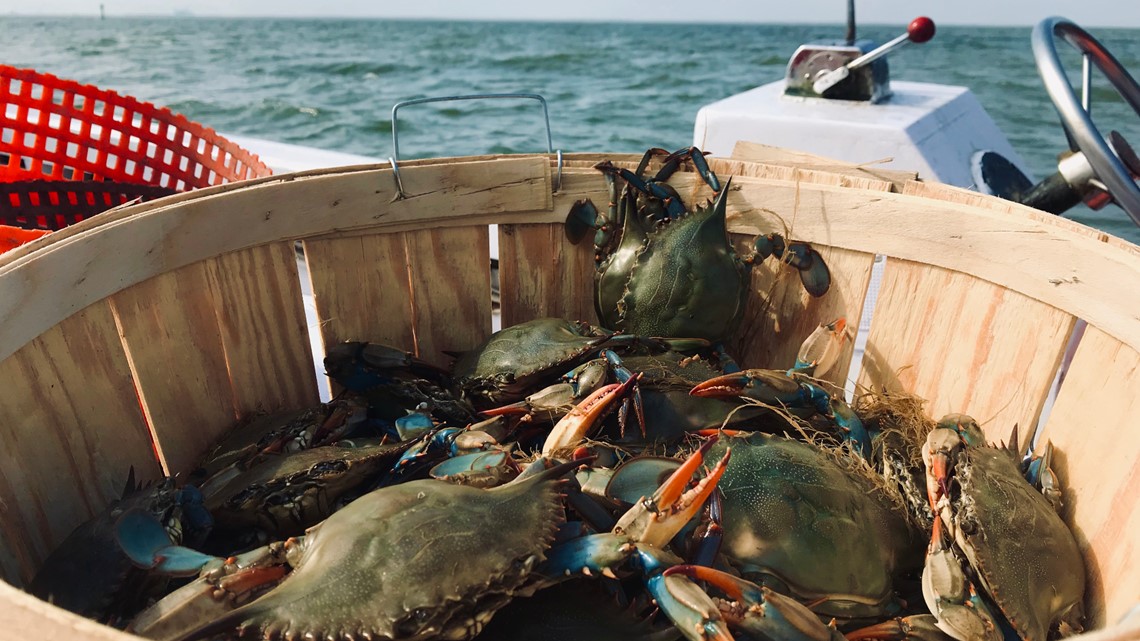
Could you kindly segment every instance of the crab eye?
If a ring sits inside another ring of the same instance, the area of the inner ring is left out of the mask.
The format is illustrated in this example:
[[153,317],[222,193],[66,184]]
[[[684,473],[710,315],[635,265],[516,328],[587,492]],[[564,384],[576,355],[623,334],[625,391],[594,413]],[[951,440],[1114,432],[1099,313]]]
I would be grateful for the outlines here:
[[420,633],[425,625],[431,618],[431,611],[426,608],[417,608],[411,612],[396,625],[397,636],[401,637],[414,636]]

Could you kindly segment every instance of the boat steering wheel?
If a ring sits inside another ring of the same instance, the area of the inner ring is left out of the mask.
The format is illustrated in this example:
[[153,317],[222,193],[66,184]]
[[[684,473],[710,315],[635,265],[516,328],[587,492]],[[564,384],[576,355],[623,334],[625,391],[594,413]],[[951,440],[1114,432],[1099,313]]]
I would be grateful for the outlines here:
[[[1109,51],[1090,34],[1069,20],[1058,17],[1049,17],[1037,24],[1032,35],[1032,48],[1038,69],[1047,92],[1058,112],[1068,135],[1071,149],[1082,152],[1092,170],[1114,200],[1140,227],[1140,189],[1134,179],[1132,170],[1140,171],[1140,167],[1127,167],[1092,121],[1089,113],[1078,99],[1061,65],[1055,39],[1059,37],[1082,53],[1086,61],[1091,61],[1108,79],[1110,83],[1140,117],[1140,86]],[[1118,152],[1129,161],[1129,166],[1136,163],[1135,155],[1119,135],[1114,132],[1113,139]],[[1089,88],[1086,81],[1085,96],[1087,101]]]

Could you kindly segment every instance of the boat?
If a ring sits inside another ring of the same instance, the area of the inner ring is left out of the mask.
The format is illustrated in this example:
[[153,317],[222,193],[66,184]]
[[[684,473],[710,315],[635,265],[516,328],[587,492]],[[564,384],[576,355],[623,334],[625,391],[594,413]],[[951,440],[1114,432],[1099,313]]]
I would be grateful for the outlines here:
[[[936,92],[927,87],[916,86],[906,83],[894,83],[890,85],[890,94],[884,94],[885,85],[879,85],[877,90],[872,89],[869,100],[857,101],[846,98],[828,97],[827,93],[834,87],[842,89],[841,83],[845,80],[840,80],[830,87],[824,86],[820,96],[788,96],[772,94],[770,90],[747,92],[745,97],[736,100],[730,99],[710,106],[709,110],[699,119],[697,129],[694,133],[694,142],[706,145],[715,145],[719,155],[729,156],[737,154],[740,141],[749,142],[749,138],[738,139],[734,141],[715,137],[718,119],[731,117],[733,109],[747,107],[749,100],[762,100],[803,105],[805,110],[818,108],[818,112],[823,113],[834,107],[851,111],[884,108],[905,104],[906,98],[912,91],[920,94],[924,91],[931,95]],[[770,154],[780,154],[781,163],[791,171],[811,172],[821,168],[831,168],[840,181],[853,176],[880,176],[880,182],[905,179],[906,173],[905,164],[893,168],[887,162],[866,164],[870,161],[885,159],[886,155],[869,158],[865,156],[855,157],[846,157],[842,149],[812,149],[810,153],[791,153],[752,146],[744,144],[741,152],[755,155]],[[30,604],[25,596],[12,594],[8,586],[0,585],[0,598],[13,605],[12,615],[16,626],[12,631],[0,630],[0,638],[14,638],[19,635],[28,633],[32,626],[41,622],[47,634],[60,634],[61,630],[71,630],[78,637],[103,639],[111,637],[109,631],[86,622],[79,621],[60,612],[55,612],[49,617],[43,617],[42,604]],[[236,137],[235,141],[248,149],[254,150],[271,166],[279,172],[284,171],[315,170],[319,168],[301,163],[327,162],[329,167],[340,167],[364,164],[375,165],[378,160],[396,167],[400,163],[398,159],[376,159],[357,156],[338,155],[332,152],[322,156],[315,156],[312,151],[304,148],[248,138]],[[61,283],[51,283],[52,291],[66,291],[67,288],[82,289],[95,286],[84,282],[85,275],[80,269],[80,261],[70,261],[70,269],[61,259],[69,250],[73,250],[77,247],[60,245],[60,251],[47,252],[43,255],[53,258],[63,270],[59,273],[66,273],[69,278],[63,278]],[[222,255],[222,251],[230,248],[228,238],[204,238],[200,235],[192,237],[195,242],[188,245],[195,251],[193,257],[212,258]],[[1020,164],[1013,150],[996,137],[990,137],[980,149],[984,149],[996,155],[1001,160],[994,160],[995,166],[1004,166],[1002,162],[1015,168]],[[969,102],[968,91],[949,91],[943,94],[945,100],[931,100],[923,104],[932,109],[960,109]],[[133,214],[119,211],[125,218],[115,220],[115,224],[102,225],[97,228],[98,234],[126,236],[126,228],[134,219]],[[139,246],[164,247],[162,240],[171,241],[176,238],[156,225],[152,230],[156,235],[137,238],[133,243]],[[147,276],[165,274],[161,265],[150,263],[141,263],[138,270],[119,274],[124,280],[141,279]],[[847,47],[844,54],[846,60],[855,60],[874,51],[873,45],[854,43],[856,44],[830,45],[825,46]],[[1106,511],[1102,520],[1106,522],[1111,521],[1107,537],[1115,532],[1115,536],[1126,537],[1128,532],[1126,519],[1134,518],[1130,515],[1124,519],[1110,519],[1111,512]],[[990,175],[984,169],[989,166],[986,161],[971,154],[967,157],[958,155],[959,160],[966,163],[967,167],[984,175]],[[283,223],[281,233],[284,238],[294,238],[292,232],[306,225],[302,216],[296,216]],[[275,194],[286,194],[287,182],[262,179],[258,184],[275,190]],[[1085,486],[1081,499],[1089,504],[1101,502],[1095,495],[1100,488]],[[0,364],[4,362],[18,346],[16,341],[6,334],[7,340],[3,341],[4,357],[0,359]],[[365,173],[347,171],[329,171],[327,175],[333,181],[347,182],[346,178],[351,179],[354,173]],[[1111,194],[1123,203],[1127,203],[1127,196],[1118,196],[1117,192],[1112,191],[1115,184],[1106,178],[1102,178],[1101,183],[1106,189],[1101,190]],[[1090,470],[1099,471],[1097,462],[1086,459],[1082,460],[1080,469],[1088,478]],[[120,293],[110,278],[102,280],[95,279],[99,288]],[[54,478],[50,480],[43,478],[43,470],[39,468],[28,468],[41,475],[34,480],[46,484],[51,483],[53,488],[58,483]],[[29,333],[28,340],[38,336],[27,326],[28,312],[21,317],[25,321],[19,325],[21,331]],[[1091,311],[1095,314],[1106,317],[1114,317],[1113,311],[1103,305]],[[1019,229],[1037,230],[1030,219],[1017,218]],[[908,120],[901,115],[895,124],[904,132],[907,128],[907,124],[914,122],[912,113]],[[1069,434],[1067,440],[1074,449],[1078,448],[1084,439],[1079,435]],[[1072,33],[1066,23],[1058,21],[1051,26],[1055,35],[1058,28],[1064,33]],[[394,191],[394,195],[398,196],[401,188],[386,184],[381,190],[386,197]],[[244,196],[241,202],[248,204],[254,199],[248,196],[248,192],[241,189],[233,189],[232,193]],[[962,219],[974,222],[989,220],[985,215],[972,212],[972,216]],[[217,187],[207,197],[225,197],[227,193],[224,187]],[[76,236],[73,245],[78,246],[90,241],[93,236],[80,237]],[[134,407],[135,397],[131,396],[131,403],[119,408],[125,412],[138,410]],[[937,175],[920,170],[918,176],[938,181]],[[46,343],[43,349],[57,353],[61,346]],[[996,264],[986,266],[986,276],[998,278],[993,276]],[[175,200],[175,204],[193,202],[193,196],[181,197],[177,196],[173,198],[187,198],[181,201]],[[165,364],[154,359],[155,354],[150,354],[151,367],[160,366]],[[1088,165],[1095,168],[1098,164],[1093,162],[1092,155],[1082,148],[1082,152],[1089,156]],[[814,189],[813,193],[830,193],[817,185],[804,189]],[[1111,490],[1122,493],[1127,485],[1112,485]],[[1109,274],[1099,274],[1098,284],[1110,280]],[[53,449],[44,459],[54,461],[58,453]],[[129,366],[133,369],[148,366],[141,362],[131,362]],[[312,204],[315,198],[309,193],[304,201],[306,207]],[[1094,245],[1092,240],[1084,239],[1084,244],[1075,243],[1083,248]],[[1052,293],[1050,300],[1062,301],[1064,295]],[[60,309],[53,308],[53,314],[62,318],[66,316]],[[191,216],[186,215],[178,219],[185,223],[192,223]],[[856,69],[848,72],[848,79],[858,77]],[[1064,408],[1071,415],[1076,411],[1071,404]],[[468,176],[464,177],[478,187],[478,180]],[[824,74],[840,68],[837,66],[822,70]],[[872,66],[879,62],[879,69],[884,60],[880,58],[871,62]],[[333,207],[326,204],[322,212],[327,214]],[[43,517],[46,521],[54,517],[55,511],[47,510],[52,515]],[[141,396],[151,396],[150,390],[141,390]],[[973,183],[965,183],[966,178],[960,178],[961,186],[968,186]],[[1114,389],[1111,380],[1104,384],[1106,388]],[[298,180],[312,180],[313,176],[301,176]],[[963,167],[959,166],[952,170],[961,174]],[[1107,473],[1124,474],[1114,468]],[[884,232],[882,228],[878,230],[879,238],[884,237]],[[67,488],[59,489],[61,495],[71,490]],[[299,207],[300,213],[308,213],[305,207]],[[116,331],[115,323],[110,323],[111,331]],[[942,165],[931,165],[931,172]],[[945,206],[946,211],[955,211],[951,206]],[[1100,188],[1090,180],[1089,185],[1095,188]],[[1122,583],[1128,585],[1127,581],[1116,581],[1117,586]],[[1130,595],[1117,596],[1117,601]],[[1024,181],[1013,181],[1014,183],[1024,185]],[[21,501],[30,500],[23,497],[17,497]],[[883,97],[886,95],[898,96],[897,98]],[[1077,465],[1074,459],[1073,467],[1076,472]],[[39,381],[34,381],[28,384],[34,386]],[[230,367],[231,363],[226,362],[224,367]],[[44,448],[56,447],[53,443]],[[1071,190],[1076,188],[1066,182]],[[785,195],[792,192],[785,188]],[[117,331],[124,331],[122,327],[117,327]],[[799,194],[797,183],[795,194]],[[1122,445],[1114,450],[1126,448]],[[188,214],[185,210],[178,215]],[[1121,545],[1129,542],[1120,540]],[[817,46],[811,50],[820,51]],[[540,168],[546,168],[545,161]],[[1136,107],[1140,102],[1131,103]],[[91,381],[100,384],[104,381]],[[33,246],[28,252],[35,251]],[[11,265],[16,263],[9,262],[5,265]],[[226,236],[221,233],[214,236]],[[387,172],[386,176],[395,175]],[[1040,263],[1039,255],[1036,264]],[[996,185],[994,191],[999,192]],[[32,497],[33,502],[39,500]],[[44,244],[50,243],[50,238]],[[97,242],[93,247],[98,248]],[[1108,503],[1107,497],[1103,502]],[[1065,178],[1064,171],[1061,178]],[[1013,195],[1011,191],[1006,195]],[[544,195],[550,197],[549,192]],[[1122,566],[1127,564],[1121,561]],[[811,125],[804,123],[805,127]],[[1066,233],[1072,231],[1065,229]],[[1135,460],[1131,458],[1126,462]]]

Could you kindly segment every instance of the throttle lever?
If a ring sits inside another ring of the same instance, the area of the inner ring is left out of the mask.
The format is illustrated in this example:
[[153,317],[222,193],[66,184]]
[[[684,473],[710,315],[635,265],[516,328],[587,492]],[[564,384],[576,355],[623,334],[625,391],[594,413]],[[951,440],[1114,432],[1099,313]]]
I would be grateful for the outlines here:
[[822,95],[829,89],[848,77],[852,71],[861,68],[911,42],[918,44],[929,41],[935,35],[935,24],[929,17],[921,16],[914,19],[907,27],[907,32],[897,37],[875,49],[852,60],[845,65],[829,71],[821,71],[813,83],[813,91],[818,95]]

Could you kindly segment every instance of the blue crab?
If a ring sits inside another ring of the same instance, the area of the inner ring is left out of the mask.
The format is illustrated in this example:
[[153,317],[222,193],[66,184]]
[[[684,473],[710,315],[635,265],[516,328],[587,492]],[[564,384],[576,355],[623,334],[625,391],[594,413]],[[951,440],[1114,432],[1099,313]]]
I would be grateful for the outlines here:
[[[433,638],[466,639],[476,636],[498,610],[514,598],[581,575],[611,576],[632,558],[669,557],[656,549],[673,538],[715,488],[723,463],[692,489],[685,490],[703,460],[697,453],[660,489],[631,508],[611,531],[554,545],[557,531],[564,520],[564,474],[588,461],[567,462],[546,469],[542,458],[511,483],[486,490],[432,480],[412,481],[367,493],[298,538],[278,543],[235,559],[218,559],[170,544],[161,528],[146,513],[128,512],[119,521],[117,534],[124,548],[141,567],[189,575],[204,569],[201,578],[155,605],[156,614],[144,613],[146,627],[133,630],[167,639],[202,639],[225,633],[256,634],[269,639],[315,638],[341,640],[368,638],[424,640]],[[258,583],[263,579],[276,585],[259,597]],[[201,622],[204,613],[214,621]]]
[[1007,623],[1019,640],[1043,641],[1059,628],[1064,633],[1079,631],[1085,585],[1085,566],[1077,542],[1048,499],[1023,477],[1015,435],[1008,448],[987,446],[981,427],[971,418],[960,413],[944,416],[929,435],[922,453],[927,472],[927,490],[936,519],[923,575],[923,593],[930,611],[938,619],[938,627],[956,639],[1002,639]]
[[[803,243],[786,244],[781,236],[759,238],[754,255],[741,259],[728,238],[726,215],[731,179],[723,187],[704,159],[704,153],[694,147],[671,153],[655,148],[647,151],[636,171],[616,167],[608,160],[596,165],[610,184],[610,211],[603,216],[589,199],[576,202],[567,216],[566,233],[571,242],[578,243],[593,229],[596,250],[595,307],[603,326],[616,331],[645,336],[695,337],[717,342],[727,339],[741,320],[749,289],[752,263],[773,255],[797,268],[808,292],[821,297],[830,286],[830,275],[820,253]],[[665,181],[686,161],[691,161],[715,195],[711,203],[689,210],[676,191]],[[643,177],[652,157],[665,155],[662,168],[649,180]],[[618,180],[624,182],[619,195]]]
[[160,523],[167,535],[191,545],[200,545],[212,525],[212,519],[202,506],[202,497],[193,486],[176,487],[174,479],[168,478],[143,488],[136,484],[132,467],[121,497],[96,516],[77,527],[46,559],[27,587],[30,593],[75,613],[104,622],[113,623],[134,615],[167,581],[162,577],[150,577],[133,566],[130,560],[119,548],[114,539],[114,526],[121,515],[130,510],[143,510]]
[[723,494],[723,557],[747,579],[811,605],[811,610],[821,616],[850,620],[894,615],[900,611],[894,591],[897,578],[918,570],[922,563],[922,535],[883,486],[872,477],[858,472],[864,464],[857,458],[843,463],[845,454],[805,442],[755,432],[746,436],[724,438],[709,454],[714,459],[722,448],[732,447],[733,457],[719,486]]

